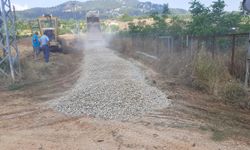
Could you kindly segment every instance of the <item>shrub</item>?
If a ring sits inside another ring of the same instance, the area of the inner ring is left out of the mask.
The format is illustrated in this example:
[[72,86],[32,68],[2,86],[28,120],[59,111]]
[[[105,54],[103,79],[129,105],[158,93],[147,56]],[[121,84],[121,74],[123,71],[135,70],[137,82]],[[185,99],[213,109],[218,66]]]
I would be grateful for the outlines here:
[[68,34],[68,33],[72,33],[71,29],[67,28],[59,28],[59,35]]
[[231,81],[226,84],[225,84],[222,94],[224,95],[222,95],[224,99],[228,102],[232,103],[236,103],[240,100],[244,100],[246,96],[247,95],[245,90],[241,84],[236,81]]
[[221,68],[222,68],[218,63],[208,56],[208,54],[203,51],[201,51],[196,57],[196,58],[194,61],[194,77],[193,86],[197,89],[211,93],[215,94],[215,90],[219,81],[219,77],[221,72]]
[[[239,48],[241,49],[236,49],[235,53],[235,57],[234,60],[235,58],[234,65],[234,70],[230,70],[233,76],[242,81],[246,80],[245,79],[246,63],[246,49],[244,48]],[[228,62],[228,66],[229,64],[231,68],[231,63]]]
[[124,22],[133,21],[133,17],[128,15],[129,14],[126,14],[122,15],[119,19],[119,20]]
[[19,90],[24,87],[24,84],[16,83],[14,83],[8,86],[8,90],[13,91]]
[[225,71],[225,66],[217,60],[211,58],[206,52],[202,50],[197,56],[195,60],[194,58],[194,77],[195,75],[194,84],[192,85],[196,86],[195,88],[201,89],[213,94],[217,94],[218,92],[218,87],[220,82],[226,78],[227,78],[227,71]]
[[232,80],[232,78],[226,66],[224,65],[223,60],[218,60],[210,58],[205,52],[201,51],[197,56],[194,63],[194,73],[195,79],[192,84],[196,89],[203,91],[205,91],[212,94],[218,95],[219,92],[223,98],[224,99],[229,102],[234,103],[239,101],[244,100],[247,94],[242,85],[238,82],[234,80]]

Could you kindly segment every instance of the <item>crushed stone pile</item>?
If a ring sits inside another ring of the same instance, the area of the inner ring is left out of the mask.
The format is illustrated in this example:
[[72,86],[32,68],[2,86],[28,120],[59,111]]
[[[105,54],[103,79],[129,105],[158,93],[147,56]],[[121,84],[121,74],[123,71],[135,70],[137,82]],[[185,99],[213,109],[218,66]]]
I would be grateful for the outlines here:
[[147,84],[144,76],[140,69],[133,63],[118,56],[110,49],[100,47],[98,48],[89,48],[85,50],[84,55],[85,56],[81,76],[75,86],[70,91],[66,92],[65,96],[59,98],[50,102],[50,106],[60,112],[74,116],[86,115],[104,119],[119,120],[129,120],[143,115],[155,109],[169,106],[169,101],[164,94],[158,89]]

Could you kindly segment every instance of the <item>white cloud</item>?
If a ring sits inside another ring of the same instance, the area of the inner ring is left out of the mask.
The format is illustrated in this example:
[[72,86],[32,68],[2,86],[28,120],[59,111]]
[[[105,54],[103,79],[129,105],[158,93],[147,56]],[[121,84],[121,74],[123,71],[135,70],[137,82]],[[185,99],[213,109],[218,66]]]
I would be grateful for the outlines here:
[[12,5],[15,6],[15,10],[20,11],[24,10],[29,9],[28,5],[26,4],[22,5],[13,3],[15,4]]

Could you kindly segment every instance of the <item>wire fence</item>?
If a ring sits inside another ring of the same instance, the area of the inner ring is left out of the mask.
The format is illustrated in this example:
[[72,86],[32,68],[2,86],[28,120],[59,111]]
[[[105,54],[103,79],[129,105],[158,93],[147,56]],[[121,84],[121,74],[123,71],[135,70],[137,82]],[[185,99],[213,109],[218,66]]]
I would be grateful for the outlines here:
[[[140,34],[123,35],[119,35],[114,38],[117,44],[115,48],[119,47],[118,49],[125,51],[126,49],[130,53],[144,55],[147,57],[161,61],[172,56],[179,56],[179,59],[187,59],[192,60],[202,51],[206,51],[206,57],[221,61],[229,70],[230,74],[243,81],[245,79],[246,69],[246,63],[249,44],[249,33],[243,33],[239,34],[233,34],[210,36],[199,37],[189,36],[181,36],[177,37],[169,36],[160,36]],[[126,41],[127,42],[122,44],[121,41]]]

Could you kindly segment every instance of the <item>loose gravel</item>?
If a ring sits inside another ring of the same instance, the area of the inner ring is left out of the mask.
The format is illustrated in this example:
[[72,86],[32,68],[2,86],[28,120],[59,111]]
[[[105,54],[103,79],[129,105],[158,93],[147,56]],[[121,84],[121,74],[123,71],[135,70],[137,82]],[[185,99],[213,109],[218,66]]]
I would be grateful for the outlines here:
[[95,48],[89,48],[85,50],[83,67],[81,76],[72,90],[66,92],[65,96],[50,102],[51,107],[59,111],[68,115],[75,116],[86,115],[104,119],[119,120],[123,121],[137,118],[155,109],[169,106],[169,101],[164,94],[156,88],[147,84],[144,76],[140,69],[134,64],[116,55],[112,50],[101,47],[97,47]]

